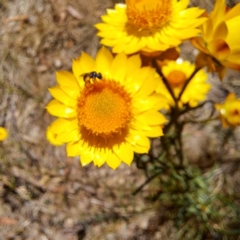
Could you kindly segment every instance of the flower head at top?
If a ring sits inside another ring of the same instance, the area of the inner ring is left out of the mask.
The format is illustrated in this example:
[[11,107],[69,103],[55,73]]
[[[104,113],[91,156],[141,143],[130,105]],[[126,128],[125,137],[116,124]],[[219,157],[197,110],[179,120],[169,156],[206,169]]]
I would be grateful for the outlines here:
[[106,15],[102,16],[103,23],[99,23],[94,26],[99,30],[98,36],[102,37],[101,43],[106,46],[113,47],[113,52],[118,53],[125,52],[127,55],[141,51],[146,52],[153,52],[164,51],[170,48],[175,47],[182,43],[182,41],[196,36],[200,31],[196,28],[199,26],[207,19],[198,17],[205,11],[198,8],[187,8],[190,0],[161,0],[126,0],[126,4],[116,4],[114,9],[108,9]]
[[[201,101],[205,100],[207,94],[210,89],[210,84],[207,83],[207,75],[204,70],[200,69],[189,81],[189,79],[195,70],[196,69],[195,65],[187,61],[170,61],[165,65],[163,66],[161,71],[173,93],[176,99],[178,99],[180,94],[181,96],[178,103],[180,107],[184,104],[189,104],[190,107],[196,107],[199,103]],[[175,104],[174,100],[172,96],[165,85],[163,81],[161,80],[159,85],[157,91],[161,92],[165,95],[168,100],[168,104],[172,106]]]
[[7,138],[8,134],[7,130],[3,127],[0,127],[0,141],[2,141],[6,139]]
[[208,66],[208,70],[212,72],[218,72],[221,79],[223,78],[225,71],[225,67],[231,68],[240,71],[240,31],[238,30],[240,27],[240,4],[235,5],[232,9],[226,6],[225,0],[216,0],[214,10],[210,14],[208,20],[200,27],[201,31],[201,36],[193,38],[191,41],[193,45],[201,51],[197,59],[197,65],[201,67],[205,65]]
[[56,145],[67,143],[66,149],[68,156],[80,156],[81,164],[85,165],[93,161],[94,164],[99,167],[106,163],[112,168],[115,169],[123,162],[130,165],[133,159],[133,153],[147,153],[150,148],[150,142],[149,137],[158,137],[163,135],[162,128],[166,120],[164,116],[158,111],[165,105],[165,98],[161,94],[157,94],[155,90],[160,80],[154,69],[149,67],[141,67],[140,55],[135,55],[128,58],[124,53],[119,54],[114,58],[110,51],[105,48],[101,48],[98,52],[95,60],[85,52],[77,59],[73,60],[72,69],[73,73],[65,71],[57,72],[57,80],[59,85],[48,89],[54,98],[46,107],[49,113],[54,116],[59,117],[47,128],[47,137],[49,141]]
[[234,127],[235,126],[239,126],[240,124],[240,98],[237,99],[234,93],[230,93],[225,100],[226,101],[222,104],[215,104],[216,109],[220,111],[223,127],[228,127],[229,125]]

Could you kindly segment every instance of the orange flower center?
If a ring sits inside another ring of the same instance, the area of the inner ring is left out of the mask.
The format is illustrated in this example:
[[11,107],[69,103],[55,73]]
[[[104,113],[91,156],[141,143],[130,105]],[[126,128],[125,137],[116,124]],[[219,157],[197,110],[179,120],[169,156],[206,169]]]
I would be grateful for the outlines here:
[[172,0],[160,0],[162,1],[156,0],[126,0],[127,9],[126,11],[129,23],[137,27],[139,31],[143,30],[147,30],[155,28],[159,28],[163,27],[166,23],[168,23],[170,18],[172,14]]
[[186,76],[182,71],[178,70],[176,70],[172,71],[168,76],[167,79],[171,86],[176,87],[181,86],[186,80]]
[[131,97],[120,84],[114,81],[106,80],[102,79],[102,80],[86,85],[78,100],[78,116],[79,126],[83,126],[89,133],[89,134],[106,138],[114,135],[117,133],[122,133],[126,128],[131,118]]

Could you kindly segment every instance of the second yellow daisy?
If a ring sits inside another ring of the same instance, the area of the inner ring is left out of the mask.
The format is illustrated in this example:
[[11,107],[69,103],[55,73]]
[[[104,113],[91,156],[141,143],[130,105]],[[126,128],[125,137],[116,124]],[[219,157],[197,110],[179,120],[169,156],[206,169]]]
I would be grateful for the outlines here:
[[106,46],[113,47],[113,52],[116,53],[124,52],[127,54],[135,53],[140,51],[149,52],[164,51],[171,47],[175,47],[182,43],[182,41],[195,36],[200,32],[197,28],[207,19],[199,17],[205,11],[198,8],[188,8],[189,0],[161,0],[126,0],[126,4],[116,4],[114,9],[107,9],[107,15],[102,16],[103,23],[99,23],[95,25],[99,31],[98,36],[102,37],[101,43]]

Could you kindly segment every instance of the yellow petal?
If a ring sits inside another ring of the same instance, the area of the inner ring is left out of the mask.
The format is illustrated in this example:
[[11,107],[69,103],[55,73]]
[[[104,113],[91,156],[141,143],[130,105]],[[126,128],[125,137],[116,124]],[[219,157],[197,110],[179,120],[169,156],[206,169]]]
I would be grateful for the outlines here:
[[55,120],[51,125],[51,131],[56,134],[58,134],[64,131],[70,131],[78,128],[78,123],[77,119],[75,119],[71,120],[62,118],[59,118]]
[[193,7],[192,8],[188,8],[180,12],[180,15],[185,19],[197,17],[201,16],[203,14],[205,10],[200,10],[199,8]]
[[86,147],[86,143],[85,146],[81,140],[80,141],[72,142],[68,143],[66,147],[67,155],[71,157],[73,157],[77,156],[81,154],[81,152],[83,152]]
[[120,66],[125,66],[127,62],[127,58],[125,54],[121,53],[114,58],[114,59],[111,66],[111,74],[114,80],[116,81],[123,82],[121,81],[125,80],[126,74],[126,67],[122,67]]
[[60,87],[67,95],[73,99],[77,99],[79,97],[80,93],[80,89],[78,88],[64,86],[60,86]]
[[150,70],[150,68],[148,67],[144,67],[139,69],[135,72],[132,72],[132,74],[129,74],[127,80],[126,78],[126,83],[125,87],[131,94],[135,94],[136,93],[140,90],[143,90],[138,94],[141,94],[144,89],[141,89],[144,82],[149,74]]
[[128,58],[127,61],[126,67],[127,69],[127,78],[130,74],[130,77],[132,73],[137,71],[141,66],[141,59],[139,54],[135,54],[137,55],[134,55]]
[[76,110],[70,107],[66,106],[62,104],[58,101],[54,99],[50,101],[46,107],[47,111],[52,115],[57,117],[68,118],[72,118],[76,117]]
[[184,9],[188,7],[189,3],[189,0],[180,0],[182,1],[178,1],[177,4],[180,9]]
[[46,137],[49,142],[53,145],[58,146],[63,145],[64,143],[56,139],[57,138],[57,134],[56,134],[51,131],[51,127],[50,125],[47,129],[46,133]]
[[57,137],[56,138],[58,141],[67,143],[68,142],[78,141],[80,138],[79,129],[75,129],[75,130],[59,133]]
[[239,16],[236,17],[231,19],[226,22],[229,34],[228,34],[227,38],[227,42],[230,44],[234,46],[236,45],[240,46],[239,45],[240,34],[238,30],[237,32],[236,29],[239,29],[240,25],[240,14],[239,12]]
[[78,82],[80,86],[83,86],[84,82],[82,79],[81,75],[87,73],[97,70],[95,68],[95,60],[89,55],[83,52],[80,57],[74,60],[73,60],[72,64],[72,68],[74,75]]
[[48,89],[51,94],[55,99],[64,104],[68,106],[73,107],[73,108],[77,106],[77,101],[69,97],[59,86],[56,86]]
[[130,165],[132,162],[134,157],[133,150],[132,146],[130,144],[126,143],[122,143],[122,144],[118,146],[114,146],[113,150],[115,154],[116,154],[119,159],[128,165]]
[[240,4],[236,4],[234,7],[227,12],[224,18],[225,21],[227,21],[238,16],[239,16],[240,10]]
[[155,111],[145,111],[147,112],[143,112],[141,115],[137,116],[138,121],[140,121],[146,124],[151,125],[160,125],[164,124],[167,120],[164,115],[159,112]]
[[155,75],[153,74],[151,75],[144,80],[142,85],[138,92],[137,93],[137,97],[145,98],[144,97],[144,96],[148,96],[152,94],[152,93],[157,90],[156,89],[159,83],[160,79],[159,77],[152,77]]
[[57,73],[56,71],[56,76],[57,82],[58,82],[60,86],[64,86],[76,88],[78,89],[79,87],[79,85],[76,78],[75,77],[71,72],[65,71],[58,71]]
[[98,52],[96,56],[96,66],[97,72],[99,72],[103,74],[105,78],[108,78],[108,76],[110,73],[110,67],[113,60],[113,57],[111,53],[107,48],[103,47],[98,51]]
[[109,166],[113,169],[115,170],[121,163],[121,161],[114,153],[109,151],[108,157],[106,161],[106,162],[108,165]]
[[139,131],[137,131],[131,130],[129,136],[127,137],[127,141],[132,145],[139,145],[144,147],[148,147],[146,148],[150,149],[150,139],[149,141],[148,137],[144,136],[144,135],[139,133]]
[[132,37],[131,41],[127,44],[124,50],[125,53],[127,54],[136,53],[138,52],[145,47],[142,43],[146,43],[145,42],[141,42],[140,39],[141,38],[136,37]]
[[132,99],[134,100],[133,104],[134,108],[137,112],[143,112],[147,110],[152,109],[158,110],[164,108],[166,105],[166,98],[164,97],[160,94],[152,94],[152,95],[144,99],[139,99],[141,98]]
[[164,135],[163,132],[163,130],[161,126],[151,126],[149,130],[143,130],[144,134],[149,137],[152,138],[156,138]]
[[148,153],[150,148],[145,146],[141,146],[136,144],[136,145],[131,146],[133,147],[133,151],[136,153],[141,154],[147,154]]
[[99,167],[100,167],[105,163],[107,159],[109,154],[109,150],[107,149],[96,149],[95,153],[94,154],[94,160],[93,158],[94,165],[98,166]]
[[227,26],[225,22],[222,22],[222,23],[218,25],[213,35],[213,39],[222,39],[224,40],[227,36],[229,31],[228,30]]
[[80,157],[80,161],[83,167],[84,166],[88,164],[91,162],[92,162],[92,161],[94,157],[94,152],[93,152],[88,149],[87,149],[81,153]]
[[61,89],[69,96],[74,99],[76,99],[78,96],[80,91],[80,87],[77,80],[74,75],[70,72],[66,71],[58,71],[60,72],[56,72],[56,77],[57,81],[59,84]]

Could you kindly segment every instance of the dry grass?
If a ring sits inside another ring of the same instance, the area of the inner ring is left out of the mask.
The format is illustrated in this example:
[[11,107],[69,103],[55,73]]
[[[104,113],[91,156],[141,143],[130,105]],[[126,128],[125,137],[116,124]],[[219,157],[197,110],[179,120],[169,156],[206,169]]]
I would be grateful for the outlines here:
[[[71,70],[71,60],[84,51],[94,56],[99,46],[98,39],[95,35],[96,31],[93,26],[104,12],[107,7],[112,7],[115,1],[105,0],[60,0],[0,0],[0,54],[1,58],[0,69],[0,125],[6,127],[11,134],[0,146],[0,240],[59,239],[57,240],[95,239],[177,239],[171,222],[162,223],[158,213],[146,199],[148,194],[147,189],[136,196],[132,196],[132,191],[144,181],[144,174],[133,165],[129,168],[123,165],[115,172],[106,167],[98,169],[90,165],[84,168],[80,166],[78,159],[67,158],[64,147],[53,147],[45,140],[45,130],[53,118],[46,113],[45,107],[51,98],[47,90],[51,86],[55,85],[55,71],[59,69]],[[235,176],[236,180],[230,179],[236,186],[240,179]],[[200,133],[195,128],[192,137]],[[202,143],[195,143],[201,150]],[[235,135],[239,143],[239,131]],[[203,145],[207,148],[213,149],[215,147]]]

